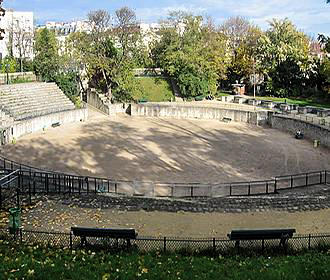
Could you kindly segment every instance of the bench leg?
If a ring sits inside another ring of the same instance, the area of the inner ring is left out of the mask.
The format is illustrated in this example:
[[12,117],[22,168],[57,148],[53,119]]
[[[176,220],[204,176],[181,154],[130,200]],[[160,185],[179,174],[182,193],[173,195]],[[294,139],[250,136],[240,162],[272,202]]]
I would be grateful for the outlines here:
[[127,249],[129,249],[131,246],[131,240],[129,239],[126,240],[127,245]]
[[87,243],[87,239],[86,236],[82,236],[81,239],[81,246],[82,248],[85,244],[86,247]]

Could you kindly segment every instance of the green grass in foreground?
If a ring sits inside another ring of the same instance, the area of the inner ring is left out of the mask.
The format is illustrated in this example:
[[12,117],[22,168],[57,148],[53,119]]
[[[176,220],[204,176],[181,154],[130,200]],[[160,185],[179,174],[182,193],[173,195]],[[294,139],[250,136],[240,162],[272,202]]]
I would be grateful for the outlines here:
[[256,97],[256,99],[263,100],[270,100],[276,102],[285,102],[285,101],[290,104],[295,104],[303,106],[312,106],[319,107],[330,108],[330,104],[328,100],[328,102],[324,102],[318,101],[311,99],[295,99],[285,98],[269,97],[265,96],[267,97]]
[[169,101],[174,97],[171,85],[169,81],[167,79],[159,77],[140,77],[136,79],[138,85],[137,88],[132,97],[136,100],[142,99],[146,99],[151,102],[154,102]]
[[260,257],[250,258],[234,257],[230,258],[216,257],[206,257],[154,254],[139,255],[135,253],[106,254],[102,252],[59,250],[28,246],[14,247],[1,243],[0,248],[0,279],[57,279],[89,279],[121,279],[125,280],[134,279],[218,279],[235,279],[240,280],[249,279],[253,280],[278,279],[297,279],[302,280],[309,279],[326,280],[330,279],[330,253],[310,253],[297,256],[279,257]]

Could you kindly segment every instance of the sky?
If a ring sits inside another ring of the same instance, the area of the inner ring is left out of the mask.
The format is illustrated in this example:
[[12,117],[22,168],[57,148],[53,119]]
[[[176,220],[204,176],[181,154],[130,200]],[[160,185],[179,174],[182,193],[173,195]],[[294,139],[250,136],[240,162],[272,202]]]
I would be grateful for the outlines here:
[[120,7],[127,6],[135,10],[138,20],[142,22],[151,23],[165,18],[169,11],[178,10],[187,11],[197,15],[211,16],[217,24],[221,24],[223,21],[232,16],[242,16],[263,28],[267,29],[269,20],[273,18],[282,19],[287,17],[301,30],[309,35],[314,36],[320,33],[330,36],[330,4],[326,4],[326,0],[184,0],[180,1],[172,0],[125,0],[121,1],[113,0],[4,0],[4,7],[20,11],[34,11],[35,19],[37,24],[42,24],[48,21],[68,21],[86,18],[87,13],[92,10],[103,9],[107,10],[112,14]]

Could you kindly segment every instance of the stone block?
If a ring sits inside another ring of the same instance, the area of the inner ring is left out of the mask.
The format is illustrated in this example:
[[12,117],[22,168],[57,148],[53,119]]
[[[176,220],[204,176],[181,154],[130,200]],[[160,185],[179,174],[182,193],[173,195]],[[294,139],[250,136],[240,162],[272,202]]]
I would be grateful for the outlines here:
[[172,187],[171,185],[159,184],[155,184],[154,187],[154,196],[157,197],[171,197],[172,195]]

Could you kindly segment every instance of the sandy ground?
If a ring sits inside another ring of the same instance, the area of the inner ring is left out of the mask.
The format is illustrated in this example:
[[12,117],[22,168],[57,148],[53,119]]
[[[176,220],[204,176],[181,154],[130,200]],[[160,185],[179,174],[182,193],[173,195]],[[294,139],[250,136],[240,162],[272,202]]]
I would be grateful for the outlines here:
[[330,169],[330,150],[324,148],[314,149],[311,143],[305,140],[299,141],[291,135],[272,129],[266,129],[242,123],[225,123],[218,121],[165,119],[157,118],[142,118],[126,116],[108,117],[92,111],[90,118],[87,122],[70,124],[25,136],[19,139],[16,144],[2,147],[1,154],[11,159],[24,163],[53,170],[83,175],[98,176],[116,179],[174,182],[226,182],[268,179],[277,175],[297,173],[315,170]]
[[289,213],[276,211],[234,214],[225,213],[194,213],[180,212],[176,213],[158,212],[147,212],[143,211],[135,212],[119,211],[108,209],[95,209],[81,208],[74,206],[60,204],[50,200],[44,202],[40,202],[35,207],[24,214],[23,225],[25,229],[35,229],[68,232],[72,226],[101,227],[124,228],[135,228],[141,236],[168,236],[191,237],[225,237],[233,228],[296,228],[298,234],[319,233],[330,233],[330,225],[329,221],[330,209],[308,212]]

